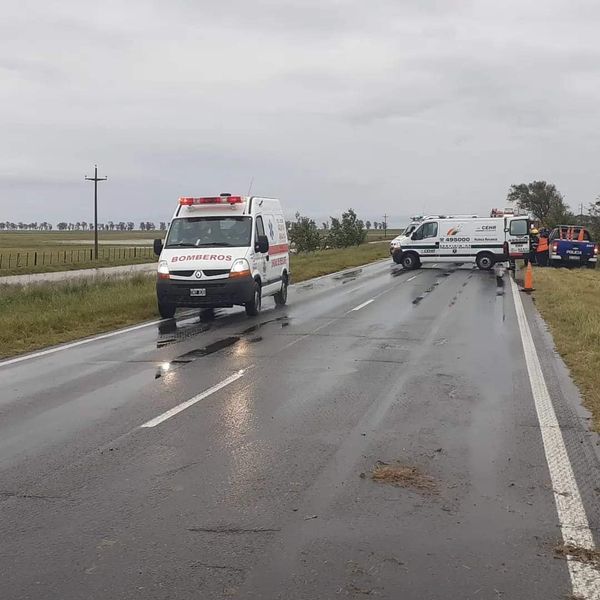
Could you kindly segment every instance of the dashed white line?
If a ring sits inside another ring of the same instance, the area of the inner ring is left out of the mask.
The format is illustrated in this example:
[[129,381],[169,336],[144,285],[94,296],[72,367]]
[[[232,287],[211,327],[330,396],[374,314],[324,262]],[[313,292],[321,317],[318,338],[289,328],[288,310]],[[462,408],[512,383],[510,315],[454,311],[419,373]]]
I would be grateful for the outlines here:
[[415,275],[411,277],[406,280],[408,282],[409,282],[417,278],[419,276]]
[[[513,296],[532,393],[540,426],[544,449],[552,483],[552,487],[564,543],[589,550],[594,550],[595,546],[586,513],[554,408],[549,393],[524,309],[517,284],[511,279]],[[569,556],[568,565],[574,596],[586,600],[596,600],[600,598],[600,574],[593,565],[573,560]]]
[[368,300],[357,306],[350,311],[348,312],[353,312],[358,311],[367,306],[373,302],[374,302],[374,298],[372,298]]
[[248,369],[241,369],[229,377],[198,395],[188,400],[165,412],[153,419],[141,425],[140,428],[153,428],[186,409],[229,385],[244,376]]

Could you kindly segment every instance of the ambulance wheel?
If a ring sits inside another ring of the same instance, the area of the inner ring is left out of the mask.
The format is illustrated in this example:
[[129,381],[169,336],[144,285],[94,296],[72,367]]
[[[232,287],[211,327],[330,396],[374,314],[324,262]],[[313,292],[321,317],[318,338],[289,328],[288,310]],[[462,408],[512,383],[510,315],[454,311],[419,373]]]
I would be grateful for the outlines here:
[[274,299],[277,306],[283,306],[287,303],[288,291],[288,280],[287,275],[284,275],[280,291],[275,294]]
[[591,269],[595,269],[597,263],[595,262],[588,262],[587,264],[587,268]]
[[487,252],[483,252],[476,256],[476,263],[479,269],[484,270],[489,270],[493,267],[494,263],[494,258],[492,254]]
[[172,304],[164,302],[158,301],[158,309],[160,316],[164,319],[170,319],[174,317],[176,310],[176,306]]
[[421,265],[418,255],[413,252],[407,252],[402,256],[401,263],[405,270],[411,270],[419,268]]
[[256,316],[260,313],[261,307],[262,298],[261,293],[261,288],[259,283],[255,281],[254,295],[252,301],[245,303],[245,308],[247,316]]

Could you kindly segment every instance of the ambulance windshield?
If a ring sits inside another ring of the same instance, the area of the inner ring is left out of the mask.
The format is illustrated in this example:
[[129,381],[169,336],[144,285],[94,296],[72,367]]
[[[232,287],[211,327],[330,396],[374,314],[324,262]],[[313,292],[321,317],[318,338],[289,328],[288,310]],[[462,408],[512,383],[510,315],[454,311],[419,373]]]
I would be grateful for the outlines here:
[[177,218],[171,224],[166,242],[165,248],[186,247],[246,247],[250,246],[252,226],[252,218],[247,216],[214,216],[210,217],[199,217]]

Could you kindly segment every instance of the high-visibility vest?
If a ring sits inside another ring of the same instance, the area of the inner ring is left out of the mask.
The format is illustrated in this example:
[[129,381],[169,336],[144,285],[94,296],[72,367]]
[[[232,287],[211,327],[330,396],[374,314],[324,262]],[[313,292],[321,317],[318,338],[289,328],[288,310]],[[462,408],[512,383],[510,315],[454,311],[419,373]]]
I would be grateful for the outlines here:
[[549,242],[548,238],[544,237],[540,237],[539,240],[537,248],[537,253],[546,252],[548,252],[549,248]]

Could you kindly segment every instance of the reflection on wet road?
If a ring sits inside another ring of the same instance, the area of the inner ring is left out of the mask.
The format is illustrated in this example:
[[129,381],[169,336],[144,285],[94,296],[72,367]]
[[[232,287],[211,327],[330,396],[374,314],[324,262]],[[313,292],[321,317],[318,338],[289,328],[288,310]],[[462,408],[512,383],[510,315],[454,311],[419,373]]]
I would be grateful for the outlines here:
[[[214,599],[397,598],[443,600],[450,598],[536,600],[566,597],[571,591],[567,562],[554,560],[552,549],[557,537],[557,517],[511,295],[504,293],[504,279],[468,267],[451,265],[408,272],[387,261],[292,286],[286,308],[265,305],[261,316],[251,320],[239,309],[184,314],[160,324],[1,368],[0,437],[2,572],[0,598]],[[564,420],[571,414],[560,390],[566,389],[549,358],[544,364]],[[579,419],[569,420],[569,453],[589,449]],[[598,472],[591,452],[579,461],[578,479]],[[584,484],[583,497],[595,528],[595,497]]]

